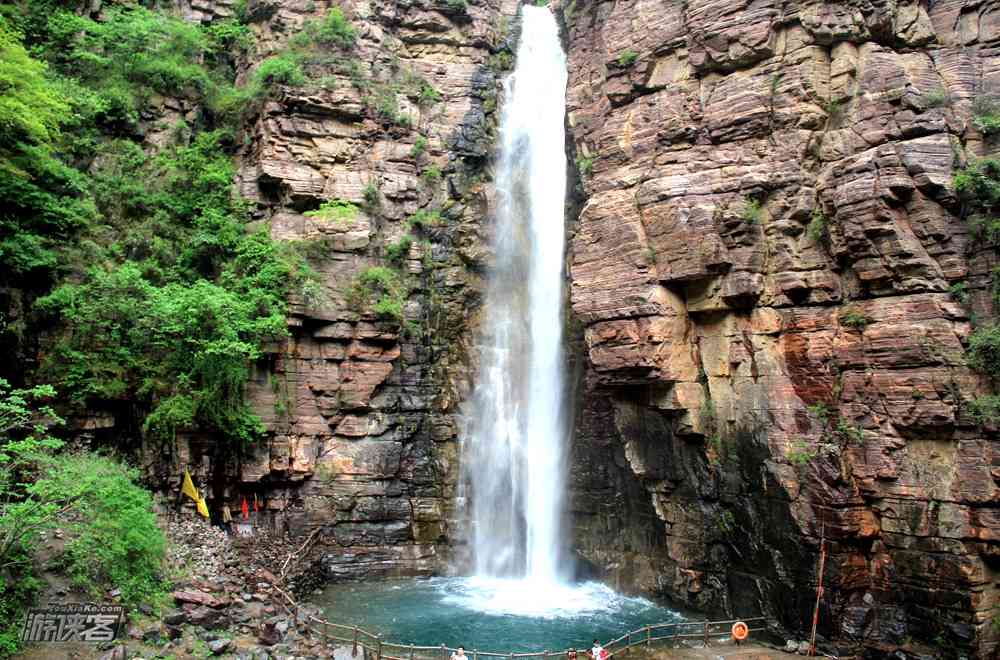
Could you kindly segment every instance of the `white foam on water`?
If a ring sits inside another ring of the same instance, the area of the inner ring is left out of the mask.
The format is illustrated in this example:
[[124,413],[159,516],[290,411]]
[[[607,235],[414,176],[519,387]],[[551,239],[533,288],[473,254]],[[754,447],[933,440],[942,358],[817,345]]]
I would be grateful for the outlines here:
[[471,577],[458,579],[453,578],[440,582],[441,603],[492,616],[502,615],[546,619],[578,619],[585,616],[599,614],[614,614],[629,605],[648,607],[656,607],[653,603],[641,597],[628,597],[616,592],[604,584],[593,582],[554,585],[529,579],[514,579]]

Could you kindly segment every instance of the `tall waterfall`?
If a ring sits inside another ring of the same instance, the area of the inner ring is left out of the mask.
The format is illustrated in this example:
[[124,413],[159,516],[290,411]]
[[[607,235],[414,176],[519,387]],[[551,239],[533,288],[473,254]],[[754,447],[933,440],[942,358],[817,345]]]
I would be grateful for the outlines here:
[[522,31],[514,72],[505,81],[506,101],[501,124],[501,149],[497,179],[498,202],[495,231],[495,263],[489,277],[480,345],[480,370],[473,398],[473,408],[464,439],[464,476],[471,496],[472,539],[476,574],[483,577],[527,577],[539,584],[562,582],[560,521],[565,480],[564,444],[566,440],[562,349],[565,175],[564,132],[566,65],[554,17],[546,7],[522,6]]

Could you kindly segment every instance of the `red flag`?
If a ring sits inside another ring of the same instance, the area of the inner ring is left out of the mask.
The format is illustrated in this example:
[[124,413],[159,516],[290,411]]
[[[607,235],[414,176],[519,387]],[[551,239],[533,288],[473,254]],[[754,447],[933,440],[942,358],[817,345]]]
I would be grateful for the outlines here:
[[249,509],[247,499],[243,496],[242,503],[242,514],[244,519],[249,519]]
[[254,510],[255,512],[259,512],[258,498],[257,497],[256,492],[254,495]]

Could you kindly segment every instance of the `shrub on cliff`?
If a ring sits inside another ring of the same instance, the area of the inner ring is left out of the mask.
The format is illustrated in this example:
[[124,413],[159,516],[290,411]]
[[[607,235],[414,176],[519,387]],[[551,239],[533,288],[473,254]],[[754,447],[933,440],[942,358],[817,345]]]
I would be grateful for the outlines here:
[[62,422],[46,402],[55,396],[55,389],[45,386],[16,390],[0,379],[0,616],[0,658],[16,652],[24,609],[32,604],[42,584],[34,574],[41,534],[57,526],[66,532],[65,554],[60,558],[77,585],[96,594],[111,588],[120,588],[122,601],[128,606],[151,601],[163,588],[161,573],[165,544],[163,534],[157,526],[149,494],[136,485],[137,472],[109,458],[92,454],[54,454],[62,445],[47,429]]
[[245,443],[263,430],[259,420],[243,402],[243,386],[264,343],[284,336],[287,292],[306,274],[302,261],[262,233],[245,233],[246,208],[229,193],[234,168],[222,147],[223,133],[201,133],[190,145],[173,148],[149,158],[133,143],[115,143],[103,152],[102,165],[94,174],[94,197],[115,239],[106,246],[91,244],[80,252],[81,269],[74,281],[63,284],[37,302],[37,308],[70,331],[59,334],[41,366],[46,378],[60,385],[79,407],[103,401],[127,399],[146,409],[145,431],[169,440],[177,428],[200,426]]
[[1000,325],[993,323],[978,327],[969,337],[969,345],[967,353],[967,360],[970,367],[987,374],[994,378],[1000,378]]

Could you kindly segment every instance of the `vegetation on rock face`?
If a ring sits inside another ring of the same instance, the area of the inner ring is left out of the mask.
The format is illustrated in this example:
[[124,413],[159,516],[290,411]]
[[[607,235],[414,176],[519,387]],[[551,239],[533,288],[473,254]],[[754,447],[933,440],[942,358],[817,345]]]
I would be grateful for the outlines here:
[[993,96],[984,95],[976,98],[973,102],[972,112],[973,116],[972,123],[986,138],[992,136],[1000,131],[1000,102]]
[[[250,31],[234,21],[203,28],[136,5],[106,6],[100,21],[77,14],[55,1],[3,7],[0,23],[0,76],[7,91],[0,113],[0,189],[9,210],[0,221],[0,267],[6,280],[33,292],[32,319],[54,329],[39,372],[80,409],[127,399],[138,423],[147,433],[169,440],[176,428],[198,426],[244,442],[258,436],[262,424],[243,402],[243,386],[265,342],[284,336],[288,288],[306,280],[301,259],[263,233],[248,233],[249,207],[232,193],[234,145],[226,101],[236,95],[230,50],[246,47]],[[158,152],[145,151],[140,120],[166,96],[202,109],[177,122]],[[259,80],[294,79],[292,67],[265,63]]]
[[620,54],[617,60],[620,67],[628,67],[635,63],[638,57],[638,53],[632,49],[627,49]]
[[871,321],[863,312],[855,308],[850,308],[843,311],[839,316],[839,320],[842,325],[863,331]]
[[67,538],[59,560],[76,585],[97,596],[111,588],[119,589],[122,603],[133,606],[154,601],[163,590],[162,569],[166,541],[156,522],[149,493],[135,484],[139,473],[109,458],[93,454],[55,453],[63,444],[49,434],[48,427],[62,422],[47,403],[56,393],[49,385],[16,390],[0,379],[0,612],[4,616],[0,629],[0,658],[16,652],[24,608],[29,607],[42,585],[35,572],[42,535],[58,526]]
[[[963,204],[963,212],[967,217],[970,230],[974,236],[996,246],[1000,240],[1000,161],[993,159],[982,159],[957,171],[953,182],[956,192]],[[1000,380],[1000,325],[995,318],[974,319],[976,327],[969,337],[966,359],[969,366],[990,376],[995,382]],[[983,395],[969,402],[966,407],[972,418],[980,424],[995,424],[1000,421],[1000,398],[995,395]],[[978,100],[974,107],[975,122],[985,135],[990,133],[980,124],[984,119],[985,106],[996,110],[996,103]],[[967,284],[957,283],[951,287],[951,294],[962,303],[968,300]],[[993,272],[992,292],[994,305],[1000,304],[1000,280],[996,268]],[[996,125],[1000,129],[1000,119]]]
[[322,203],[318,210],[306,212],[304,215],[308,217],[313,217],[324,220],[331,220],[338,223],[345,223],[351,221],[356,217],[358,210],[357,206],[350,202],[342,199],[335,199]]

